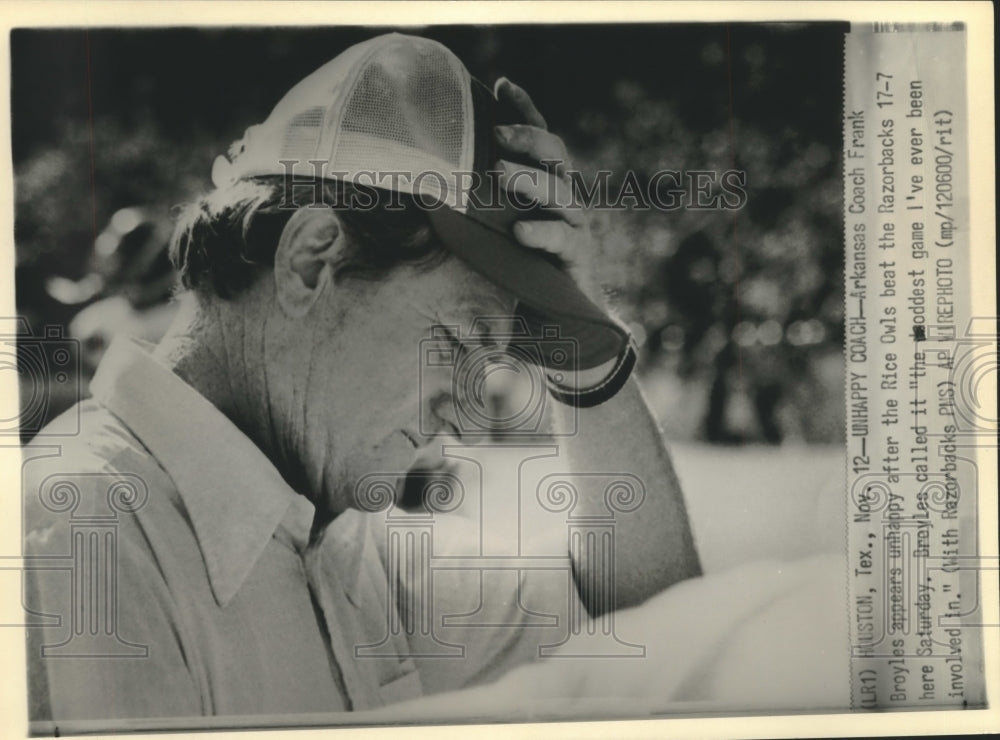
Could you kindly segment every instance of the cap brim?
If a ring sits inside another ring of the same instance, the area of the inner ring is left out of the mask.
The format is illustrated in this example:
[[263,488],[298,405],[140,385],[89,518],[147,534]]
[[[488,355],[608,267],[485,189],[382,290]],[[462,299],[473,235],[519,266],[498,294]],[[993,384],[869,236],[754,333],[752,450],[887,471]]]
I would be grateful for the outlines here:
[[[610,318],[582,292],[568,273],[545,258],[538,251],[520,245],[513,237],[494,225],[478,219],[475,212],[466,215],[445,206],[427,211],[430,221],[445,246],[471,268],[515,297],[519,301],[518,313],[526,322],[533,340],[553,337],[553,327],[560,339],[572,341],[576,347],[576,363],[578,370],[596,367],[618,356],[628,344],[628,333]],[[562,364],[547,351],[559,343],[539,342],[544,364],[552,367]]]

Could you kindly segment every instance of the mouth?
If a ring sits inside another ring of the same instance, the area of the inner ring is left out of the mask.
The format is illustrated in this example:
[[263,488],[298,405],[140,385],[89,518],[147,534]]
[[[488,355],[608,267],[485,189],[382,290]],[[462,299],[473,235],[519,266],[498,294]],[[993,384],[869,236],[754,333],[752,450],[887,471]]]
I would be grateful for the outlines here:
[[401,430],[401,434],[408,440],[415,450],[419,449],[424,446],[427,442],[418,441],[417,436],[405,429]]
[[445,428],[431,435],[426,435],[418,433],[408,429],[403,429],[399,431],[415,450],[424,450],[437,440],[444,444],[462,442],[462,434],[455,424],[449,422],[445,422]]
[[427,497],[435,495],[434,491],[452,491],[458,477],[458,468],[454,461],[446,458],[418,461],[405,474],[397,478],[395,488],[396,506],[405,511],[427,513]]

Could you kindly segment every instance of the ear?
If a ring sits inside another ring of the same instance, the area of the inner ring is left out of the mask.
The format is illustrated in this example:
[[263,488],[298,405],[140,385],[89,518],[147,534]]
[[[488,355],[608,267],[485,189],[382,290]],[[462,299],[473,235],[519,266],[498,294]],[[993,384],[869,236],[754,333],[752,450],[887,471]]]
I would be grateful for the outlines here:
[[331,208],[310,206],[301,208],[289,219],[281,234],[274,261],[274,274],[277,297],[282,310],[292,318],[300,318],[306,315],[318,299],[333,281],[333,274],[335,259],[345,247],[345,236],[335,213]]

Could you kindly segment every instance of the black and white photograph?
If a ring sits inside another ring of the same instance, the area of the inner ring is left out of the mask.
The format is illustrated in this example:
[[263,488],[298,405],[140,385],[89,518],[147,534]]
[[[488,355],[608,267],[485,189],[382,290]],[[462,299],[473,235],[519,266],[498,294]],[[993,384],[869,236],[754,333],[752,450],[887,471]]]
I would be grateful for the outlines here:
[[995,191],[971,186],[985,165],[969,139],[985,125],[979,92],[993,69],[970,62],[971,19],[993,18],[987,4],[932,4],[918,23],[886,3],[876,22],[833,11],[821,18],[710,16],[697,20],[633,20],[529,19],[527,4],[486,3],[458,14],[404,12],[405,3],[377,3],[363,20],[323,3],[298,20],[293,4],[247,4],[229,20],[206,4],[180,3],[187,12],[116,22],[113,4],[97,4],[93,20],[27,18],[8,27],[11,194],[2,346],[5,463],[4,622],[20,656],[7,670],[22,685],[14,707],[28,736],[476,724],[517,730],[524,723],[580,722],[599,734],[602,721],[734,717],[728,736],[752,736],[735,718],[826,715],[878,717],[947,712],[965,729],[995,720],[986,685],[997,680],[996,529],[982,514],[996,511],[996,302],[975,291],[995,273],[993,235],[977,229]]

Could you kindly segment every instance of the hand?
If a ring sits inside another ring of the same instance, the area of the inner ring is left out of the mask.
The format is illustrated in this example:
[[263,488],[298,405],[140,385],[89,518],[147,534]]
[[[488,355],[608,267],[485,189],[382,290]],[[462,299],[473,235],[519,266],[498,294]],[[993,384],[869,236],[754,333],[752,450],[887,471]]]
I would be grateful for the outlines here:
[[517,159],[537,163],[538,168],[503,159],[493,165],[502,172],[501,183],[509,192],[516,193],[521,201],[536,201],[547,211],[558,214],[559,219],[518,221],[512,230],[518,242],[529,248],[540,249],[555,255],[564,261],[571,276],[580,288],[599,306],[602,302],[601,292],[592,276],[590,262],[595,249],[587,214],[578,201],[568,175],[569,157],[564,143],[560,137],[548,131],[546,121],[535,106],[527,92],[505,78],[500,78],[495,85],[496,98],[519,112],[524,124],[496,126],[495,135],[502,151],[515,155]]
[[[547,130],[547,123],[525,90],[503,77],[494,85],[497,99],[518,111],[526,123],[496,127],[495,135],[502,150],[539,164],[537,169],[503,159],[494,165],[502,171],[501,182],[505,188],[518,194],[522,200],[538,202],[545,210],[557,213],[560,219],[519,221],[514,225],[513,233],[518,242],[527,247],[542,250],[558,256],[565,264],[573,280],[596,305],[603,306],[602,292],[592,274],[591,261],[595,248],[587,214],[578,201],[567,172],[570,168],[568,152],[561,137]],[[614,358],[600,366],[575,373],[567,385],[586,388],[604,379],[618,360]]]

